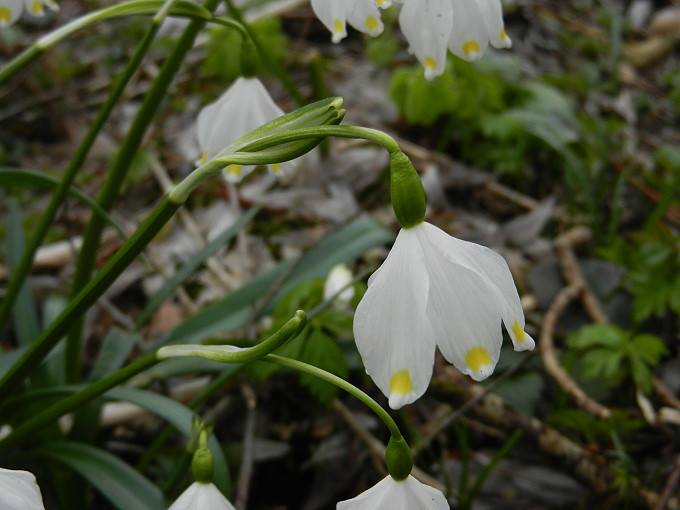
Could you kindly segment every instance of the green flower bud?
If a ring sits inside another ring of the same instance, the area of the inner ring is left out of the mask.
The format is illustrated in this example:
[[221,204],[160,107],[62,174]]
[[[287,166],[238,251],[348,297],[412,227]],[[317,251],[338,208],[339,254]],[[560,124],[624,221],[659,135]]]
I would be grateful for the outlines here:
[[403,437],[396,438],[392,435],[387,445],[385,458],[387,469],[392,478],[397,481],[405,480],[411,472],[414,464],[412,451],[406,442]]
[[192,471],[195,481],[201,483],[211,483],[213,480],[213,469],[214,463],[212,454],[207,447],[200,447],[194,454],[192,460]]
[[241,71],[241,75],[246,78],[256,77],[258,73],[259,54],[255,45],[252,41],[250,37],[246,37],[244,36],[242,40],[240,56]]
[[421,180],[409,158],[402,151],[390,153],[390,166],[391,178],[390,196],[395,216],[404,229],[414,227],[424,222],[426,208],[426,199]]

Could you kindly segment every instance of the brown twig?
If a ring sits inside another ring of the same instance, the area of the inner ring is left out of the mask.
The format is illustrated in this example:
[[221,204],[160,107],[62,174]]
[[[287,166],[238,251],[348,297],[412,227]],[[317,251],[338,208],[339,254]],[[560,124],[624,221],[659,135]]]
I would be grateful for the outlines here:
[[560,291],[550,306],[544,317],[539,340],[540,350],[546,372],[575,400],[576,404],[587,412],[600,419],[607,419],[612,415],[610,410],[589,397],[585,393],[562,367],[558,361],[553,342],[553,335],[558,320],[571,301],[579,297],[588,314],[595,322],[606,323],[607,319],[599,304],[591,292],[587,289],[585,280],[578,266],[576,257],[573,252],[573,246],[585,242],[591,238],[591,231],[585,227],[577,227],[558,237],[555,243],[555,252],[562,267],[563,273],[569,285]]
[[675,492],[680,481],[680,455],[678,455],[674,463],[673,468],[664,486],[664,488],[654,509],[655,510],[664,510],[671,507],[669,503],[672,494]]

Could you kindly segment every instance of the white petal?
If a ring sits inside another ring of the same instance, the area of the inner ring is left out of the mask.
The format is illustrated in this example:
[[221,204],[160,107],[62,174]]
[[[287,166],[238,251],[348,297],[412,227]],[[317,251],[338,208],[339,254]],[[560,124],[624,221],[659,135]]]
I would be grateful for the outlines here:
[[468,250],[479,246],[453,238],[430,223],[424,223],[412,229],[417,235],[426,255],[426,263],[430,281],[430,288],[427,312],[434,330],[436,343],[447,360],[462,372],[479,381],[491,375],[499,357],[502,342],[501,319],[505,305],[498,290],[487,276],[475,268],[470,262],[471,255]]
[[374,486],[353,499],[340,502],[336,505],[337,510],[449,510],[449,505],[443,494],[438,490],[423,484],[411,476],[402,481],[396,481],[389,475]]
[[[200,148],[204,156],[209,159],[233,142],[256,128],[280,116],[284,113],[274,102],[260,81],[255,78],[238,78],[219,99],[203,108],[197,119],[197,135]],[[248,173],[243,166],[241,177]]]
[[507,35],[505,31],[502,10],[501,0],[476,0],[481,11],[487,27],[489,39],[492,46],[499,49],[512,47],[512,41]]
[[414,53],[425,69],[425,77],[429,80],[442,74],[445,69],[447,44],[453,24],[453,12],[450,0],[410,0],[403,5],[399,19],[400,26]]
[[37,17],[43,17],[45,14],[44,9],[44,5],[42,0],[24,0],[24,7],[27,13],[32,16]]
[[33,474],[26,471],[17,471],[0,468],[0,509],[5,510],[44,510],[40,489]]
[[233,506],[216,487],[211,483],[206,484],[195,482],[186,489],[168,510],[199,510],[203,509],[210,510],[235,510]]
[[392,5],[392,1],[390,0],[374,0],[376,5],[380,8],[384,9],[389,7]]
[[481,11],[476,1],[472,0],[450,0],[453,5],[453,25],[448,42],[448,47],[452,53],[462,59],[469,61],[478,60],[486,50],[489,40],[487,28]]
[[21,16],[24,6],[23,0],[0,0],[0,28],[4,28],[13,24]]
[[447,234],[440,229],[428,223],[423,223],[423,229],[428,232],[426,236],[434,245],[442,247],[442,255],[450,259],[452,263],[466,267],[482,276],[493,287],[492,292],[500,307],[500,315],[516,350],[532,350],[535,344],[532,338],[523,331],[525,320],[519,296],[510,271],[504,258],[493,250],[483,246],[458,239]]
[[423,254],[417,239],[410,230],[401,230],[385,262],[369,281],[368,289],[357,308],[354,319],[354,335],[367,372],[389,400],[390,407],[396,409],[414,401],[426,391],[433,371],[435,345],[431,328],[426,315],[428,281]]
[[317,17],[326,27],[332,33],[332,43],[338,43],[347,36],[346,27],[347,11],[353,1],[347,0],[311,0],[311,5]]
[[354,276],[349,268],[343,264],[338,264],[332,268],[327,277],[324,286],[323,299],[327,300],[339,292],[341,293],[335,298],[340,302],[349,302],[354,295],[354,287],[348,286],[352,281]]
[[352,7],[349,9],[347,19],[351,26],[360,31],[374,37],[380,35],[384,29],[378,8],[374,0],[355,0]]

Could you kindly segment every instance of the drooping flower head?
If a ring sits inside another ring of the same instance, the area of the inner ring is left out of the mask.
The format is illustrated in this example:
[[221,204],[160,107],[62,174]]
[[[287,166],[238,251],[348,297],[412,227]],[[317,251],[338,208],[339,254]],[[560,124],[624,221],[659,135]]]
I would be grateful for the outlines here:
[[[460,58],[471,61],[481,58],[490,43],[494,48],[510,48],[511,42],[504,29],[501,0],[398,0],[402,5],[399,20],[400,27],[412,51],[424,68],[426,79],[431,80],[443,73],[446,62],[447,49]],[[373,36],[382,33],[383,27],[377,7],[385,8],[392,4],[387,0],[312,0],[312,6],[317,16],[332,33],[332,41],[337,43],[347,35],[345,25],[347,21],[358,30]]]
[[383,26],[378,7],[385,8],[392,4],[389,0],[311,0],[312,7],[317,17],[332,34],[332,43],[338,43],[347,36],[346,25],[347,21],[355,29],[372,36],[376,36],[383,32]]
[[[246,78],[240,77],[232,84],[219,99],[203,108],[199,114],[197,122],[197,135],[201,153],[201,160],[210,159],[231,143],[258,127],[281,116],[285,113],[278,107],[258,78]],[[222,171],[225,179],[230,182],[239,182],[255,168],[254,166],[230,165]],[[276,175],[282,175],[291,167],[290,163],[280,163],[269,165],[270,171]]]
[[410,475],[405,480],[397,481],[389,475],[374,486],[353,499],[340,502],[336,505],[337,510],[448,510],[449,506],[443,494],[438,490],[421,483]]
[[27,471],[11,470],[0,468],[0,508],[3,510],[44,510],[41,492],[34,475]]

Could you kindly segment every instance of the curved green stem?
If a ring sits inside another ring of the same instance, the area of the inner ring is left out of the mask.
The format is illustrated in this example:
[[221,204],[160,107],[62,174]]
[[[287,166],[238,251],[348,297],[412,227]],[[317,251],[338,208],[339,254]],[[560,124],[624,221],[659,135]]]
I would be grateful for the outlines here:
[[[144,135],[182,62],[191,48],[198,34],[205,24],[205,20],[193,20],[186,28],[173,50],[164,62],[159,74],[153,82],[135,118],[119,148],[107,174],[97,200],[100,206],[107,211],[111,209],[119,194],[133,160],[142,142]],[[83,243],[77,261],[71,291],[72,295],[76,295],[90,279],[101,236],[105,223],[97,216],[92,216],[86,228],[83,237]],[[67,382],[72,383],[79,382],[82,356],[81,342],[83,322],[79,317],[72,326],[67,337],[65,352],[65,373]],[[219,0],[205,0],[203,7],[211,12],[217,7]]]
[[90,385],[77,393],[65,398],[56,404],[43,411],[14,429],[11,434],[0,441],[0,451],[4,450],[19,443],[47,425],[53,423],[62,416],[74,410],[120,384],[160,362],[155,352],[147,355],[105,378]]
[[277,349],[287,342],[297,337],[306,325],[307,317],[304,311],[298,310],[293,318],[271,336],[262,342],[252,347],[244,348],[228,345],[217,346],[197,345],[192,344],[167,346],[159,349],[158,354],[159,359],[166,359],[174,357],[185,357],[196,356],[223,363],[243,363],[258,360]]
[[30,346],[23,354],[9,369],[0,380],[0,401],[34,369],[67,332],[75,321],[79,319],[108,288],[130,263],[134,260],[174,214],[181,205],[165,197],[154,209],[129,239],[114,255],[107,263],[69,303],[64,310]]
[[[107,98],[72,157],[47,206],[41,215],[17,266],[12,274],[0,306],[0,330],[5,323],[23,283],[32,266],[35,253],[43,242],[47,233],[51,226],[58,211],[69,191],[74,179],[84,162],[101,129],[115,106],[148,50],[157,33],[163,18],[155,15],[151,25],[142,39],[137,46],[134,53],[123,71],[114,82]],[[166,5],[170,4],[175,0],[170,0]]]
[[293,359],[273,354],[268,354],[262,360],[313,375],[340,388],[360,400],[372,410],[385,424],[389,430],[392,437],[396,440],[402,439],[403,437],[396,423],[386,410],[367,394],[350,383],[339,377],[315,366]]

